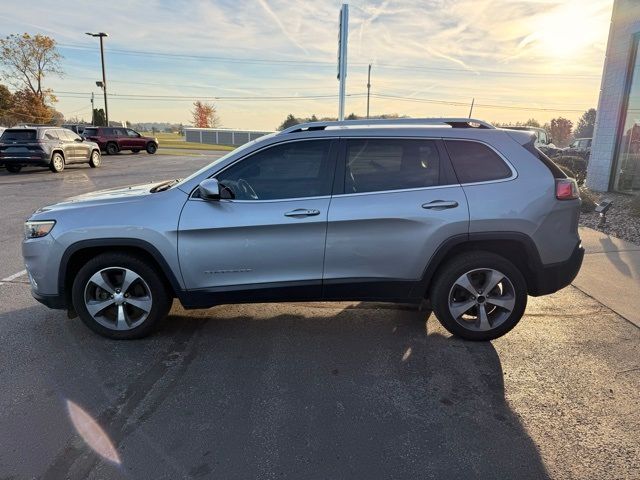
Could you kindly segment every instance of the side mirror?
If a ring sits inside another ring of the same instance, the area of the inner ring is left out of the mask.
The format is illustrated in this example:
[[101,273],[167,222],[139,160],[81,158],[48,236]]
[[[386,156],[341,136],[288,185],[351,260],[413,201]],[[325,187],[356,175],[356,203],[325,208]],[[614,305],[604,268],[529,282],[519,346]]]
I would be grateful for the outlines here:
[[77,142],[82,142],[84,141],[82,137],[77,138],[73,139]]
[[208,200],[220,200],[220,191],[218,179],[212,178],[203,180],[199,185],[199,190],[201,198]]

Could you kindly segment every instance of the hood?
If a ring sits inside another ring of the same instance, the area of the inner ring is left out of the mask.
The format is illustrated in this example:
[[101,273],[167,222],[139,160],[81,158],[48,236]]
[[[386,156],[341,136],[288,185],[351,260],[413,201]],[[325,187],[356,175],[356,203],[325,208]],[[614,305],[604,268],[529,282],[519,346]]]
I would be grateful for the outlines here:
[[155,186],[162,182],[149,183],[131,186],[108,189],[88,193],[66,199],[58,203],[43,207],[34,213],[38,213],[73,208],[98,205],[111,204],[136,200],[152,195],[151,189]]

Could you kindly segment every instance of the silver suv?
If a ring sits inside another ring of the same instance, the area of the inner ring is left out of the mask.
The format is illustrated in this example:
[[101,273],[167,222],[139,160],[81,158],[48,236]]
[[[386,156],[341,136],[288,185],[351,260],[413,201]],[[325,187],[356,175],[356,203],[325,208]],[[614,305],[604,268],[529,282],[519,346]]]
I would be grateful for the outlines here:
[[67,309],[95,332],[113,338],[137,338],[148,334],[167,314],[175,296],[185,308],[207,308],[224,303],[337,300],[399,302],[427,305],[449,332],[469,340],[487,340],[501,336],[515,326],[525,311],[527,297],[552,293],[569,284],[579,270],[584,254],[577,231],[580,201],[576,184],[535,147],[533,133],[498,129],[482,121],[465,119],[403,119],[378,121],[321,122],[298,125],[250,142],[182,180],[102,191],[77,197],[36,211],[26,223],[23,253],[35,299],[52,308]]

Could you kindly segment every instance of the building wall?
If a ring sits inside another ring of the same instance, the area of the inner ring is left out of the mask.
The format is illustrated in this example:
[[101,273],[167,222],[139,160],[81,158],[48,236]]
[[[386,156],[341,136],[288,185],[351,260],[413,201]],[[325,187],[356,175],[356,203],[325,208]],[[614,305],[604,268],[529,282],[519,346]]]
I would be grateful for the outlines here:
[[588,187],[593,190],[600,191],[607,191],[612,173],[616,143],[618,136],[618,125],[622,111],[625,106],[625,92],[628,74],[629,63],[634,43],[634,35],[640,32],[640,2],[636,0],[615,0],[613,11],[598,105],[596,122],[586,181]]
[[224,129],[190,128],[185,128],[185,141],[190,142],[235,146],[239,146],[243,144],[272,132]]

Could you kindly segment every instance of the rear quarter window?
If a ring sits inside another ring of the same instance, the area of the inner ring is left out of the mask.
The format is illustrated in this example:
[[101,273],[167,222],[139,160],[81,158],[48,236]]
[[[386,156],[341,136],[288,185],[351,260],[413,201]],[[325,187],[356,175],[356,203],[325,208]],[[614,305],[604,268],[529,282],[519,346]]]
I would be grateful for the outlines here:
[[500,156],[496,152],[486,145],[479,142],[472,141],[452,140],[446,140],[445,144],[450,157],[457,177],[460,183],[473,183],[491,181],[503,179],[511,177],[512,171]]

